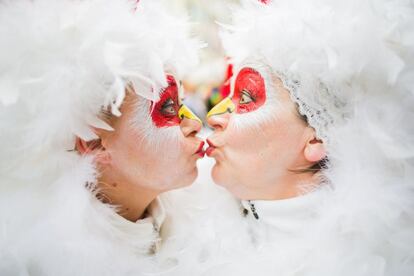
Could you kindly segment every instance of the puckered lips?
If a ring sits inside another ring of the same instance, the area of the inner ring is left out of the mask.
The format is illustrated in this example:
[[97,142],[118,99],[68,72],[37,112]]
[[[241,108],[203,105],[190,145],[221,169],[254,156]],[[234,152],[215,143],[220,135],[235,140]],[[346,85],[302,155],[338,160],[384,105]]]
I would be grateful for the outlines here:
[[204,157],[205,154],[204,147],[205,142],[203,141],[201,141],[199,146],[195,153],[194,154],[201,156],[199,157]]
[[213,152],[216,148],[216,147],[212,142],[211,140],[207,139],[207,142],[209,146],[206,150],[205,153],[206,151],[207,156],[209,156],[210,157]]

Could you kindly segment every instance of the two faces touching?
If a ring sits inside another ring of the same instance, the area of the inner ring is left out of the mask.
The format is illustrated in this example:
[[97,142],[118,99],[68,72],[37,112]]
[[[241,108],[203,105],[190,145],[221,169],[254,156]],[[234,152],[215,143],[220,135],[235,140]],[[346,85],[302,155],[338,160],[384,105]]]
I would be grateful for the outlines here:
[[259,67],[245,66],[236,74],[231,95],[215,106],[207,115],[207,123],[215,131],[207,138],[208,148],[204,151],[204,141],[197,137],[202,127],[202,121],[181,102],[178,81],[172,75],[167,75],[168,86],[160,92],[160,99],[155,103],[136,95],[130,88],[121,108],[122,117],[104,116],[105,120],[113,127],[115,131],[95,130],[100,138],[98,142],[77,141],[77,150],[82,154],[93,153],[99,173],[98,184],[101,198],[110,203],[121,206],[119,214],[128,220],[135,221],[144,215],[146,207],[160,194],[166,191],[190,185],[197,176],[196,161],[203,157],[205,153],[216,161],[212,171],[213,180],[241,199],[261,199],[270,200],[294,197],[301,193],[301,188],[304,184],[315,185],[315,171],[309,169],[326,157],[323,142],[317,139],[315,132],[299,114],[296,105],[290,98],[289,92],[277,76]]

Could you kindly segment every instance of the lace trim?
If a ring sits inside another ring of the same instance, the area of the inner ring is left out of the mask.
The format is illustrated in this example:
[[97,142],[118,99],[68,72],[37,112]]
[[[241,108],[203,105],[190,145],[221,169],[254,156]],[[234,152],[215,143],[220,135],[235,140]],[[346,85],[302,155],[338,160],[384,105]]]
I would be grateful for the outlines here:
[[[325,84],[320,81],[316,81],[313,79],[309,79],[309,83],[306,83],[306,79],[297,78],[292,74],[286,74],[274,69],[267,65],[266,60],[256,57],[243,62],[240,67],[250,66],[258,70],[265,76],[268,72],[271,76],[275,75],[281,79],[284,86],[289,92],[291,100],[297,104],[299,113],[303,116],[305,116],[309,125],[316,130],[316,136],[327,144],[329,143],[328,132],[330,128],[337,120],[341,120],[345,115],[345,103],[335,96],[335,95]],[[232,91],[234,87],[234,79],[233,77]],[[308,90],[310,91],[304,91],[304,89]]]
[[[301,83],[299,80],[292,78],[280,73],[277,74],[281,79],[285,88],[289,90],[291,100],[297,104],[300,115],[306,116],[308,124],[315,129],[316,135],[317,137],[327,143],[329,142],[328,135],[327,136],[328,129],[334,122],[333,118],[326,109],[325,105],[316,103],[312,105],[308,104],[300,97],[299,98],[300,93]],[[328,89],[321,84],[318,85],[319,93],[323,95],[328,96]],[[325,96],[325,100],[327,100]]]

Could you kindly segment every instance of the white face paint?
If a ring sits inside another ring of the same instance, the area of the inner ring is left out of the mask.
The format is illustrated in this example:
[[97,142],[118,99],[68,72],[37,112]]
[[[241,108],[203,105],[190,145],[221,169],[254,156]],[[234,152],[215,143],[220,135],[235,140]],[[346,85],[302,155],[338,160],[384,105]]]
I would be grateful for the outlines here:
[[201,128],[200,122],[195,119],[179,118],[179,109],[178,96],[173,96],[173,103],[170,96],[163,95],[169,89],[165,89],[161,94],[160,100],[156,104],[135,94],[128,96],[133,99],[128,99],[121,109],[123,114],[116,125],[111,152],[113,166],[122,171],[123,177],[139,182],[139,185],[162,191],[173,189],[191,184],[195,179],[197,175],[196,161],[205,154],[200,149],[204,142],[195,136]]
[[[230,106],[235,112],[218,112],[214,115],[214,108],[209,114],[208,122],[216,131],[207,139],[211,147],[207,150],[207,154],[217,160],[212,172],[213,179],[216,183],[225,187],[236,196],[243,199],[256,199],[279,193],[285,189],[281,180],[285,178],[296,165],[301,162],[302,151],[305,143],[307,125],[298,116],[295,103],[290,99],[290,93],[284,88],[280,79],[272,76],[264,67],[258,66],[254,67],[250,66],[242,68],[236,76],[232,90]],[[221,110],[228,110],[230,107],[222,107]]]

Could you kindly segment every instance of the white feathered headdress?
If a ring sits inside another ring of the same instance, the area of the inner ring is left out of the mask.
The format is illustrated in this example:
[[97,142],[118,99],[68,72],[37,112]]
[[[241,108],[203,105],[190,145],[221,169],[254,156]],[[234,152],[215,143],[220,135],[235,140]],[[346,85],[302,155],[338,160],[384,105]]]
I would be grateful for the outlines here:
[[0,43],[0,98],[2,121],[2,129],[9,129],[8,123],[21,129],[22,133],[16,133],[16,139],[26,139],[19,142],[18,147],[42,145],[56,143],[68,149],[73,145],[71,136],[76,135],[86,140],[97,138],[88,126],[110,128],[96,117],[103,106],[110,106],[114,115],[120,116],[118,108],[123,101],[126,82],[131,83],[138,94],[151,100],[157,100],[159,89],[166,85],[165,70],[171,70],[179,76],[187,68],[194,65],[197,60],[196,51],[198,45],[187,37],[187,26],[184,21],[176,18],[167,13],[157,1],[102,1],[98,0],[78,1],[61,1],[38,0],[34,1],[3,1],[0,5],[0,31],[2,39]]
[[225,47],[236,65],[242,65],[245,60],[253,58],[270,66],[274,74],[278,75],[292,94],[292,99],[298,103],[300,111],[315,129],[320,137],[328,140],[329,125],[344,118],[349,110],[345,110],[344,104],[357,100],[361,95],[367,94],[372,96],[384,94],[396,94],[412,90],[414,80],[412,62],[414,29],[413,4],[409,1],[345,1],[320,0],[312,1],[292,0],[294,1],[243,1],[243,8],[234,12],[234,24],[223,37]]

